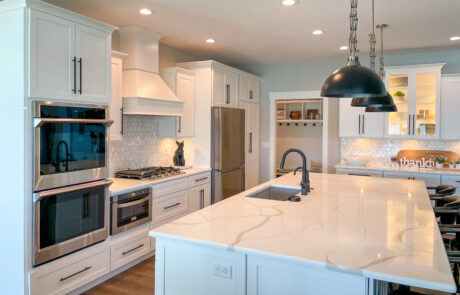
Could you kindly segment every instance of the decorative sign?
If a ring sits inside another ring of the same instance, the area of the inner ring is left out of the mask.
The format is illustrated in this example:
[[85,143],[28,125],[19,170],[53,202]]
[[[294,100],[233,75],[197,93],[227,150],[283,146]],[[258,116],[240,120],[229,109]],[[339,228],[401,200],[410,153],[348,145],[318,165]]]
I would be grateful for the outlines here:
[[423,157],[419,160],[409,160],[405,157],[401,157],[399,161],[399,165],[402,167],[413,167],[428,168],[432,168],[435,166],[435,162],[432,160],[431,159],[427,160],[424,158]]
[[410,167],[431,168],[435,167],[436,163],[432,159],[437,156],[441,156],[445,157],[449,161],[456,161],[460,159],[460,155],[456,153],[451,151],[431,150],[402,150],[398,152],[396,162],[402,167]]

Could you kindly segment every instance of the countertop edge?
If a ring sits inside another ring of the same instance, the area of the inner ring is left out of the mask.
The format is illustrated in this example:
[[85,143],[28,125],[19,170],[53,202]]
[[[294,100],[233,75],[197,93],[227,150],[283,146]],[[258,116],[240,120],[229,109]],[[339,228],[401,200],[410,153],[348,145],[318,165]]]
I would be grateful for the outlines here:
[[432,169],[430,170],[420,170],[420,168],[416,169],[408,168],[400,169],[402,168],[393,168],[385,167],[369,166],[371,167],[365,166],[352,166],[341,164],[340,164],[333,166],[337,169],[363,170],[374,171],[385,171],[398,172],[415,173],[424,174],[445,175],[449,175],[460,176],[460,170],[445,170],[447,171],[439,170]]

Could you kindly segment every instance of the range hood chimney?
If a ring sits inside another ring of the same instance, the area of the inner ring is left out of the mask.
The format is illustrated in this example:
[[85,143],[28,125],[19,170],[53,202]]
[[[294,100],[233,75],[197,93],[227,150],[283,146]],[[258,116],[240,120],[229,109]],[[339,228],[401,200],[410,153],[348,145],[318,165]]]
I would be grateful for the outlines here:
[[170,116],[183,116],[183,101],[179,99],[167,84],[163,80],[159,74],[159,41],[162,36],[150,30],[134,25],[121,27],[119,30],[120,36],[120,50],[128,54],[123,61],[123,109],[125,115],[147,115]]

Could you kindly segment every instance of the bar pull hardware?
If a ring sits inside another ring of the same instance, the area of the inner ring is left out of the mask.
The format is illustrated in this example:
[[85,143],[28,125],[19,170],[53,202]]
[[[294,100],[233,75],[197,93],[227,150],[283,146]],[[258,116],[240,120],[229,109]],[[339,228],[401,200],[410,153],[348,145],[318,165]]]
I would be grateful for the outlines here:
[[372,175],[360,174],[349,173],[348,175],[357,176],[364,176],[369,177]]
[[205,178],[196,179],[195,182],[199,182],[205,180],[209,179],[207,178],[209,177],[203,177]]
[[362,134],[365,134],[365,116],[363,113],[362,118]]
[[249,99],[253,99],[253,92],[251,89],[249,92]]
[[203,209],[204,207],[204,189],[200,190],[200,209]]
[[117,203],[117,208],[119,208],[119,209],[133,206],[141,204],[148,201],[150,199],[147,197],[141,199],[129,202],[118,204]]
[[358,134],[361,134],[361,115],[359,115],[358,131]]
[[138,249],[143,247],[145,245],[143,244],[139,244],[138,246],[134,248],[124,252],[122,252],[122,255],[125,255],[130,253]]
[[77,73],[76,66],[77,68],[76,64],[77,60],[75,56],[72,60],[74,67],[74,87],[72,91],[75,95],[77,92],[77,88],[76,90],[77,86],[76,87],[77,80],[77,76],[76,78]]
[[178,206],[182,203],[176,203],[176,204],[165,207],[164,206],[164,210],[167,210]]
[[411,116],[409,113],[408,118],[409,118],[408,121],[408,135],[411,135]]
[[252,153],[253,151],[253,134],[251,131],[249,134],[249,153]]
[[34,125],[35,129],[41,127],[43,124],[48,123],[71,123],[90,124],[108,124],[109,127],[113,124],[114,120],[104,119],[83,119],[63,118],[33,118]]
[[226,104],[230,104],[230,85],[228,84],[226,84]]
[[179,119],[179,123],[178,126],[179,124],[178,133],[181,133],[181,117],[179,117],[178,121]]
[[66,277],[60,278],[60,282],[62,282],[71,278],[88,270],[92,268],[93,267],[89,266],[81,270]]
[[80,58],[78,62],[79,62],[80,68],[80,87],[79,92],[81,96],[82,92],[82,58]]
[[124,113],[123,115],[124,110],[122,106],[120,109],[121,113],[121,127],[120,134],[123,135],[124,133]]
[[413,114],[412,117],[412,126],[413,130],[412,135],[415,135],[415,114]]

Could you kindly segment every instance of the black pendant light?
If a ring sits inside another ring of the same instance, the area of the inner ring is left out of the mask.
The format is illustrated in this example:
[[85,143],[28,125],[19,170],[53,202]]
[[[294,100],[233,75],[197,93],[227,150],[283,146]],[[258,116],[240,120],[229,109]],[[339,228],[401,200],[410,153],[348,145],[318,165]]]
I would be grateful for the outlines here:
[[366,107],[365,112],[397,112],[397,107],[394,103],[393,105],[382,106],[376,107]]
[[356,33],[358,20],[357,15],[357,10],[358,0],[351,0],[350,27],[350,37],[349,39],[350,55],[348,59],[347,65],[335,71],[327,78],[322,87],[321,96],[326,97],[354,97],[358,98],[367,97],[374,97],[383,96],[386,94],[385,85],[376,73],[367,67],[361,66],[357,54],[357,42]]

